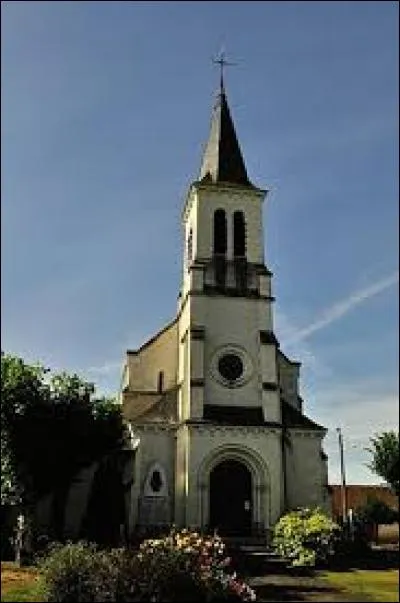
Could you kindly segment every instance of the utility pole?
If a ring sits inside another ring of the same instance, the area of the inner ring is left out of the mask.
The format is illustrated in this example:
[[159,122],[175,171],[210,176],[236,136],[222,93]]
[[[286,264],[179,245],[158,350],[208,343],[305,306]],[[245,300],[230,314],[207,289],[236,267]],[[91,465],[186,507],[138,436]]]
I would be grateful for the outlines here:
[[343,438],[341,428],[337,428],[339,447],[340,456],[341,478],[341,495],[342,509],[343,525],[347,525],[347,500],[346,479],[344,457],[344,451]]

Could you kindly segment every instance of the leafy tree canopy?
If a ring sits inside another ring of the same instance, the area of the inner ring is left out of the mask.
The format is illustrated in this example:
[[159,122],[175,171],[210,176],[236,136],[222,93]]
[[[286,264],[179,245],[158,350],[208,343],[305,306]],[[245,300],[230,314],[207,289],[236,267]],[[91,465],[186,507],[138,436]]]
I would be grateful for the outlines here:
[[42,386],[46,370],[40,366],[29,366],[21,359],[1,352],[1,500],[2,504],[16,502],[21,500],[23,487],[18,478],[18,457],[16,444],[19,438],[18,433],[21,422],[28,409],[40,406],[46,398],[46,389]]
[[388,431],[377,435],[370,439],[371,447],[367,449],[372,455],[372,461],[367,465],[374,473],[385,480],[397,496],[399,496],[399,433],[394,431]]
[[121,409],[113,399],[95,396],[94,384],[85,381],[75,374],[70,375],[66,373],[53,374],[41,365],[28,365],[23,359],[1,352],[1,442],[2,462],[1,497],[2,503],[20,500],[28,507],[44,494],[68,487],[72,479],[81,468],[119,448],[123,439],[124,431]]

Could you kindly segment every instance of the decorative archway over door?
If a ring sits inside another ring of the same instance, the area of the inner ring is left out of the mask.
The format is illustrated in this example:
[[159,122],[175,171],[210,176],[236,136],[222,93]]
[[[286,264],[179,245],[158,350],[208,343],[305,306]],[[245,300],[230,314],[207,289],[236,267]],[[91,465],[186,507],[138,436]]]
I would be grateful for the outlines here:
[[219,533],[225,535],[233,535],[237,534],[244,535],[250,532],[252,521],[252,476],[250,470],[241,462],[235,459],[227,459],[217,464],[212,470],[210,474],[210,486],[209,490],[210,496],[210,527],[218,529]]

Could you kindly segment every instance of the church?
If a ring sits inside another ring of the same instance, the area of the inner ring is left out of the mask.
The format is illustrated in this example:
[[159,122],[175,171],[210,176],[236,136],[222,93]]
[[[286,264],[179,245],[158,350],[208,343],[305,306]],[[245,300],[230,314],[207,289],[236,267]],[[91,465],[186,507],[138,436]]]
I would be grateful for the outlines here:
[[176,316],[138,349],[127,351],[122,373],[121,398],[124,417],[130,424],[138,442],[135,460],[134,477],[130,495],[129,531],[172,525],[217,531],[221,534],[242,536],[268,533],[282,514],[290,509],[319,506],[330,512],[326,456],[321,445],[327,430],[306,416],[299,390],[300,363],[285,356],[274,333],[273,314],[272,274],[265,262],[262,209],[268,191],[254,185],[249,178],[229,107],[222,76],[212,113],[210,129],[197,179],[190,184],[182,211],[184,246],[181,283]]

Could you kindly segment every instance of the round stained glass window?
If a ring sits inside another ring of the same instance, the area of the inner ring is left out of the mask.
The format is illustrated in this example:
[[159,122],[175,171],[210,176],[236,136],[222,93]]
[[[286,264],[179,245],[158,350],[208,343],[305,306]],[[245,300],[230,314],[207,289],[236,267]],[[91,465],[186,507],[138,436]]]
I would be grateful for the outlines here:
[[218,370],[222,377],[228,381],[233,382],[240,378],[242,375],[244,370],[243,363],[241,359],[237,354],[229,353],[224,355],[219,359],[218,364]]

